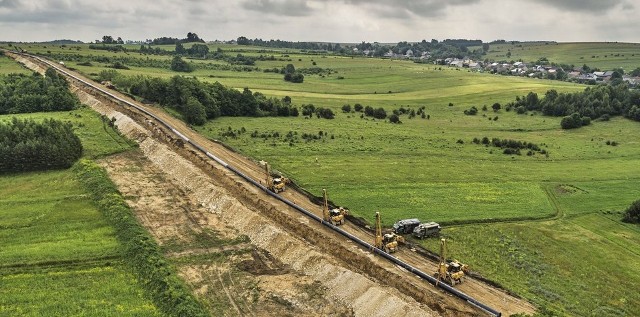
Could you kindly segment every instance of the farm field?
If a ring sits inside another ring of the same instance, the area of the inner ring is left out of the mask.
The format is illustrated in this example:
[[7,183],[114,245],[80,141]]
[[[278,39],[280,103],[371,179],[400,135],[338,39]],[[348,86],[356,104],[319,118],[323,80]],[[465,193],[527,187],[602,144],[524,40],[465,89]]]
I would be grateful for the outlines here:
[[[70,170],[0,175],[0,286],[0,316],[163,316],[147,297],[122,256],[122,247],[114,236],[114,230],[95,206]],[[103,125],[98,115],[88,108],[81,108],[73,111],[0,116],[0,121],[9,120],[13,117],[32,118],[36,121],[51,118],[73,122],[76,132],[83,142],[84,157],[94,158],[131,149],[131,144],[110,127]],[[5,57],[0,57],[0,73],[31,73]]]
[[0,176],[0,250],[0,282],[3,286],[0,290],[0,316],[57,316],[66,315],[103,316],[107,315],[130,316],[162,316],[144,293],[121,256],[121,247],[115,237],[113,230],[86,195],[70,170],[63,171],[37,172]]
[[[531,91],[543,94],[546,90],[579,91],[585,87],[561,82],[480,74],[407,62],[374,59],[313,56],[287,51],[296,68],[316,66],[338,71],[325,77],[309,75],[302,84],[285,83],[279,73],[202,70],[188,74],[208,83],[216,81],[240,89],[245,87],[269,96],[290,96],[296,105],[311,103],[317,106],[330,108],[337,114],[334,120],[311,118],[219,118],[195,129],[212,139],[217,139],[256,160],[266,160],[312,194],[320,195],[322,188],[327,188],[331,201],[349,208],[354,215],[372,222],[375,211],[380,211],[387,227],[398,219],[416,217],[445,224],[443,236],[451,240],[450,253],[475,271],[543,307],[564,314],[579,316],[624,316],[640,310],[640,299],[623,288],[640,284],[639,252],[635,246],[640,242],[640,228],[620,222],[621,211],[640,196],[638,185],[640,165],[639,123],[619,118],[574,130],[560,130],[560,119],[530,112],[524,115],[490,109],[494,101],[503,104]],[[359,113],[341,113],[341,105],[355,103],[385,108],[388,114],[399,107],[417,109],[424,106],[429,118],[399,116],[403,123],[396,125],[380,120],[361,118]],[[542,44],[521,57],[512,49],[512,59],[537,59],[545,55],[551,62],[584,64],[594,67],[623,67],[628,71],[640,64],[634,60],[624,62],[626,66],[613,66],[603,57],[596,63],[570,61],[572,47],[558,44],[567,51],[547,49],[554,46]],[[503,155],[501,149],[475,144],[471,140],[484,137],[519,140],[539,144],[549,155]],[[117,71],[126,75],[142,74],[166,78],[179,74],[166,69],[133,67]],[[105,69],[105,63],[85,66],[64,62],[89,76]],[[285,66],[289,61],[257,61],[256,66],[261,69]],[[462,112],[470,107],[490,107],[474,116],[466,116]],[[623,50],[622,46],[599,43],[592,49],[613,50]],[[431,250],[437,250],[438,240],[421,242]],[[117,54],[80,49],[81,54]],[[574,57],[590,49],[575,47]],[[489,54],[502,54],[496,44]],[[607,145],[607,141],[617,141],[617,146]]]
[[[640,66],[640,43],[590,43],[586,42],[570,43],[550,43],[540,42],[528,43],[524,43],[491,45],[487,58],[497,60],[522,60],[526,62],[533,62],[545,56],[550,62],[573,65],[580,67],[585,64],[592,68],[599,68],[603,70],[609,70],[617,68],[623,68],[626,72],[630,72]],[[506,54],[511,51],[511,57],[507,59]]]

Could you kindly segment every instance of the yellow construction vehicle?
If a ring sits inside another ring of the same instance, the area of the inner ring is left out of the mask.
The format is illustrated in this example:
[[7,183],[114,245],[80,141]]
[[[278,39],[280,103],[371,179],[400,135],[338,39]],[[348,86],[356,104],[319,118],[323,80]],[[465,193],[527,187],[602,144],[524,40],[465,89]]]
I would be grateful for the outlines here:
[[375,237],[374,246],[379,249],[383,250],[387,253],[392,253],[396,251],[400,242],[405,242],[404,237],[398,235],[393,232],[389,232],[384,234],[382,232],[381,222],[381,218],[379,212],[376,212]]
[[287,185],[290,181],[288,178],[282,176],[274,178],[271,175],[270,168],[269,164],[266,162],[263,164],[265,165],[266,179],[266,187],[270,190],[276,194],[285,190]]
[[453,286],[457,283],[458,284],[462,283],[466,273],[467,275],[469,270],[468,265],[460,263],[456,260],[451,261],[447,263],[446,256],[446,240],[441,238],[440,249],[440,255],[441,257],[437,272],[434,273],[434,277],[438,278],[438,281],[442,281]]
[[345,220],[345,217],[348,213],[348,209],[341,207],[336,208],[329,210],[327,195],[326,191],[327,190],[323,189],[324,204],[323,209],[323,219],[326,221],[331,223],[336,226],[344,224]]

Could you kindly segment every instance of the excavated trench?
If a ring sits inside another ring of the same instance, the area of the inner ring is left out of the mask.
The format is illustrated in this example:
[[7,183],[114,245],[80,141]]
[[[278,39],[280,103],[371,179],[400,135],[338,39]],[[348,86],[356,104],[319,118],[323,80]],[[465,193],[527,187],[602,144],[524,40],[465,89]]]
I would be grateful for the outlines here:
[[[138,112],[123,106],[89,88],[80,88],[72,83],[71,88],[81,101],[96,111],[110,118],[115,118],[115,124],[123,134],[139,143],[141,151],[150,162],[164,173],[171,181],[201,204],[205,209],[219,217],[221,223],[232,227],[242,234],[248,236],[252,244],[268,252],[280,261],[322,283],[328,290],[328,295],[334,300],[350,306],[356,316],[466,316],[485,315],[481,311],[439,291],[434,290],[430,285],[407,278],[403,270],[391,264],[383,265],[373,259],[373,254],[311,222],[303,216],[278,203],[224,168],[212,162],[209,158],[175,138],[173,134]],[[42,72],[43,68],[21,57],[16,59],[31,68]]]

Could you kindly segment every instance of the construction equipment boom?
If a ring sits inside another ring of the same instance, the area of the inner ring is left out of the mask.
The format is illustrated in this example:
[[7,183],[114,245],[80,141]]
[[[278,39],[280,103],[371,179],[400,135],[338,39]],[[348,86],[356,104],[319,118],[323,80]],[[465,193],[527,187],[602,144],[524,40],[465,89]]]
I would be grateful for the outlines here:
[[331,223],[335,226],[342,225],[345,221],[345,217],[348,213],[348,209],[341,207],[336,208],[329,210],[328,200],[327,195],[326,189],[323,189],[323,196],[324,200],[323,211],[323,216],[324,220]]
[[266,185],[267,189],[268,189],[276,194],[285,190],[286,189],[286,185],[290,182],[288,178],[280,176],[280,177],[273,178],[271,175],[270,167],[268,163],[269,162],[264,162],[265,167],[266,179]]
[[376,211],[375,230],[375,240],[374,245],[375,247],[384,251],[387,253],[392,253],[397,251],[398,246],[399,242],[404,242],[404,237],[403,237],[392,232],[383,234],[382,232],[381,219],[380,213]]
[[434,275],[437,279],[453,286],[457,283],[458,284],[462,283],[466,273],[468,273],[468,266],[459,262],[455,260],[447,262],[446,257],[446,239],[442,238],[440,242],[440,261],[437,272],[436,271]]

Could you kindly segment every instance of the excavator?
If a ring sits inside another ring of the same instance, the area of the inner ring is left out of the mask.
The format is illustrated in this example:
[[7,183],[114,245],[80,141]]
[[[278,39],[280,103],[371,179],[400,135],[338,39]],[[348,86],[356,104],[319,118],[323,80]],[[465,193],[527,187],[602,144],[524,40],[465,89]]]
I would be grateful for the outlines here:
[[327,195],[326,191],[327,190],[323,189],[324,204],[323,209],[323,219],[328,222],[330,222],[335,226],[342,225],[345,221],[345,217],[348,213],[348,209],[341,207],[336,208],[329,210]]
[[466,273],[467,275],[469,271],[468,266],[459,262],[455,260],[448,262],[446,260],[446,239],[442,238],[440,242],[440,255],[441,257],[437,272],[434,273],[434,277],[438,278],[438,281],[442,281],[450,285],[455,286],[456,282],[458,284],[462,283]]
[[379,212],[376,212],[375,236],[375,240],[374,245],[375,247],[384,251],[387,253],[392,253],[396,251],[400,242],[405,242],[405,238],[392,232],[386,233],[383,236],[381,222],[381,218]]
[[268,189],[276,194],[285,190],[287,185],[290,181],[288,178],[282,176],[274,178],[271,175],[270,168],[269,164],[266,162],[263,164],[265,165],[266,179],[266,184]]

